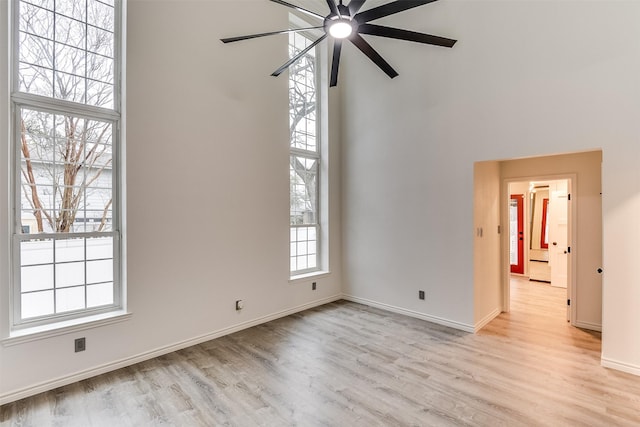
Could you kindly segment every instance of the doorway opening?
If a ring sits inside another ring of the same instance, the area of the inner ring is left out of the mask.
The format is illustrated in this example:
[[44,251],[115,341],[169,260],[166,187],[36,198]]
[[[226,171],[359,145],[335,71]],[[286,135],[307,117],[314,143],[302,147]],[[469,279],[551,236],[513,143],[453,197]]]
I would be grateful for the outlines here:
[[[552,287],[563,292],[568,292],[569,308],[569,318],[572,326],[597,331],[602,331],[602,150],[515,159],[482,161],[474,163],[474,330],[479,330],[502,312],[510,312],[510,278],[516,276],[530,278],[531,252],[538,250],[541,257],[545,256],[541,249],[547,249],[546,258],[540,258],[550,264],[562,257],[567,259],[566,275],[567,287]],[[540,183],[567,180],[567,191],[549,186],[549,197],[541,197],[537,204],[540,208],[540,221],[535,224],[539,231],[534,241],[527,233],[533,233],[533,227],[526,222],[531,220],[527,215],[531,199],[529,187],[533,181],[533,188]],[[554,238],[551,231],[552,197],[560,197],[564,195],[567,202],[567,223],[557,222],[566,228],[567,244]],[[519,232],[510,236],[510,206],[513,206],[513,221],[517,223],[517,202],[512,202],[510,195],[523,195],[522,243],[522,262],[518,261],[518,249],[511,250],[510,239],[517,242],[520,237]],[[563,269],[550,269],[548,279],[549,283],[558,281],[551,278],[551,273],[564,276]],[[511,183],[527,182],[521,189],[509,189]],[[522,272],[511,271],[511,266],[521,264]],[[538,242],[536,247],[528,246],[534,242]]]
[[509,285],[510,305],[513,291],[528,296],[533,290],[536,295],[547,293],[549,298],[544,304],[553,304],[548,313],[561,311],[567,321],[571,321],[570,303],[572,290],[570,270],[571,236],[572,224],[570,202],[572,181],[569,177],[559,179],[534,179],[508,182],[509,236],[509,258],[511,275]]

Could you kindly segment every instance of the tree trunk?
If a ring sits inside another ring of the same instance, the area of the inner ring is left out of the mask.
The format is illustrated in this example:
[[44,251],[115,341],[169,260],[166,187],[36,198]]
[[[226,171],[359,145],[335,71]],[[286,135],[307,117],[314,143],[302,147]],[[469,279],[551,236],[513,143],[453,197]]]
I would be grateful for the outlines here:
[[30,153],[26,137],[26,129],[23,119],[21,122],[21,149],[26,165],[26,173],[31,193],[31,199],[38,230],[38,232],[43,232],[42,205],[38,195],[35,177],[33,171],[33,166],[32,166]]

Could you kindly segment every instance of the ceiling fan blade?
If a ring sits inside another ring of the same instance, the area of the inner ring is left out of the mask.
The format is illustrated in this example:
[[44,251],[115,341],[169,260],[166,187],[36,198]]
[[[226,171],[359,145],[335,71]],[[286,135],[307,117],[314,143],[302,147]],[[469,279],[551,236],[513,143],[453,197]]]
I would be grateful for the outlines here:
[[363,23],[384,17],[423,5],[433,2],[438,0],[400,0],[383,5],[367,10],[356,15],[355,18],[359,23]]
[[321,15],[303,8],[292,4],[282,0],[269,0],[271,1],[285,6],[294,9],[298,11],[314,17],[318,19],[324,20],[326,18],[325,17]]
[[334,0],[326,0],[332,14],[336,15],[340,15],[336,4]]
[[339,65],[342,47],[342,39],[335,39],[334,46],[332,64],[330,83],[330,87],[334,87],[337,86]]
[[350,14],[351,17],[355,16],[359,11],[365,2],[367,0],[351,0],[349,4],[348,3],[348,7]]
[[411,31],[372,24],[364,23],[359,26],[358,31],[360,33],[397,39],[446,47],[450,48],[454,46],[457,40]]
[[375,49],[370,45],[358,34],[354,34],[348,39],[366,55],[380,68],[391,78],[398,76],[398,73],[392,68],[390,64],[385,61]]
[[327,37],[327,34],[324,34],[310,45],[299,53],[299,54],[292,58],[271,74],[272,76],[276,77],[278,76],[291,65],[297,61],[313,48]]
[[256,38],[267,36],[282,34],[293,32],[304,31],[323,28],[323,26],[319,26],[315,27],[312,27],[295,29],[291,29],[271,32],[255,34],[235,37],[220,39],[224,43],[229,43],[234,42]]

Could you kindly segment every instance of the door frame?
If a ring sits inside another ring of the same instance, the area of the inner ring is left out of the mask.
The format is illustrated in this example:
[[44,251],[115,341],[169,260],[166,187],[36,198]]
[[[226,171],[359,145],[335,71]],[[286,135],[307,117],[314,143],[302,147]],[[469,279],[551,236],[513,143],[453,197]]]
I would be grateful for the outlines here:
[[[509,224],[509,203],[510,199],[509,188],[509,184],[526,181],[543,181],[568,180],[568,193],[572,195],[571,200],[568,206],[568,246],[572,248],[571,255],[567,260],[567,278],[568,294],[571,301],[569,308],[569,321],[572,326],[575,326],[576,318],[577,296],[575,280],[577,276],[576,271],[576,264],[574,260],[576,245],[576,238],[575,234],[577,214],[575,199],[578,183],[576,174],[556,174],[552,175],[543,175],[525,176],[503,179],[501,185],[500,206],[500,224]],[[510,312],[510,277],[509,236],[508,227],[504,227],[506,232],[501,233],[501,240],[500,238],[501,249],[500,253],[502,262],[501,272],[502,292],[502,312]]]
[[[525,251],[524,244],[526,234],[525,231],[524,212],[525,208],[524,199],[524,194],[509,194],[509,201],[516,200],[517,206],[517,229],[518,239],[516,244],[517,246],[517,254],[518,260],[517,264],[510,264],[510,273],[520,274],[524,275],[525,271]],[[509,220],[509,234],[511,234],[511,225]],[[521,271],[514,271],[514,266]],[[511,247],[509,247],[510,251]]]

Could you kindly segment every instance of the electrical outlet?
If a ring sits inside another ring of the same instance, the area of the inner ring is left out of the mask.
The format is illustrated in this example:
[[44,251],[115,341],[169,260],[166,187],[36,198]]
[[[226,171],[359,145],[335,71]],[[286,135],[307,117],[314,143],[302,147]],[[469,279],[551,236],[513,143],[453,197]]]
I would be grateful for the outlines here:
[[243,300],[237,300],[235,304],[236,311],[240,311],[241,310],[244,308],[244,304]]
[[315,291],[317,287],[316,282],[312,282],[312,290],[313,290]]
[[425,292],[423,290],[419,290],[419,299],[421,300],[425,300]]
[[83,338],[79,338],[75,339],[74,344],[74,348],[75,352],[79,352],[87,350],[86,349],[86,341],[85,337],[81,337]]

